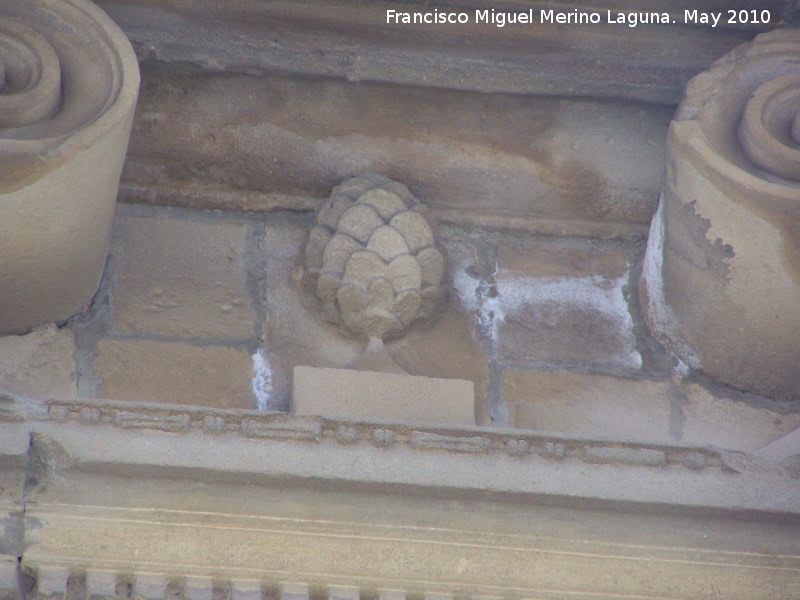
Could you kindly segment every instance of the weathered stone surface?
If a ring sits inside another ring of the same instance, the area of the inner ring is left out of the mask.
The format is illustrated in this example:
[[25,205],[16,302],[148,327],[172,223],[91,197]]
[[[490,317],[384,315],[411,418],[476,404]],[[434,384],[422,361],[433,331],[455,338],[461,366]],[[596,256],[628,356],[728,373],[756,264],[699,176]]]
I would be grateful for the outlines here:
[[257,580],[245,579],[235,579],[231,581],[231,600],[261,600],[263,592],[261,582]]
[[291,394],[292,370],[297,365],[342,368],[352,363],[363,348],[363,342],[347,339],[339,333],[338,326],[324,321],[314,306],[306,308],[300,282],[292,279],[293,273],[303,253],[303,245],[307,236],[306,230],[272,226],[267,226],[259,244],[265,258],[265,285],[262,292],[267,313],[264,335],[263,351],[270,365],[272,373],[272,389],[269,408],[273,410],[288,410]]
[[[224,9],[198,0],[165,0],[156,5],[146,0],[99,0],[133,40],[142,59],[195,64],[212,71],[291,72],[344,79],[355,82],[378,81],[499,93],[596,96],[676,104],[687,80],[730,49],[752,37],[752,32],[779,26],[787,4],[786,0],[739,1],[713,0],[703,3],[701,10],[722,12],[731,8],[770,9],[770,24],[746,22],[729,25],[724,18],[711,32],[708,25],[684,26],[684,8],[699,8],[682,0],[661,0],[645,4],[630,0],[599,0],[591,4],[604,22],[590,25],[540,23],[540,8],[572,13],[572,8],[588,8],[578,1],[498,5],[498,12],[533,10],[533,24],[498,26],[494,23],[475,23],[475,9],[483,6],[464,2],[413,4],[387,1],[365,4],[356,0],[302,4],[229,2]],[[388,24],[386,10],[425,12],[437,7],[441,11],[466,11],[471,23],[464,25]],[[607,10],[613,14],[646,11],[668,12],[673,23],[666,25],[605,25]]]
[[683,386],[686,396],[686,401],[682,408],[684,418],[682,442],[693,444],[701,443],[714,445],[722,448],[747,452],[753,452],[800,427],[800,414],[785,414],[762,406],[752,405],[726,397],[715,396],[697,383]]
[[605,447],[586,448],[585,458],[588,462],[596,464],[625,464],[647,466],[666,467],[666,454],[662,451],[650,449],[640,449]]
[[186,600],[212,600],[213,590],[213,582],[211,578],[205,577],[186,577],[184,583],[184,593]]
[[497,260],[503,274],[510,276],[521,276],[541,278],[548,277],[590,277],[598,275],[607,280],[619,279],[628,273],[628,258],[622,251],[605,251],[572,246],[557,241],[551,244],[539,243],[523,248],[501,246],[498,250]]
[[74,357],[75,346],[72,332],[66,329],[59,329],[52,325],[39,328],[24,336],[12,336],[0,337],[0,387],[21,396],[32,397],[53,397],[74,398],[77,394]]
[[430,377],[468,380],[473,382],[475,394],[475,422],[479,425],[490,425],[486,402],[486,397],[489,380],[489,368],[488,361],[475,334],[468,315],[462,312],[452,305],[448,304],[439,317],[427,326],[413,329],[403,337],[389,342],[387,347],[391,355],[399,365],[409,373]]
[[202,208],[273,210],[281,207],[306,210],[316,207],[343,178],[372,171],[403,182],[441,220],[467,226],[478,224],[531,230],[612,236],[645,231],[654,211],[664,163],[664,135],[674,108],[470,93],[363,83],[356,86],[342,81],[266,77],[193,75],[146,64],[141,101],[124,176],[122,198],[138,202],[178,204]]
[[38,599],[45,600],[64,600],[67,596],[68,582],[70,573],[68,568],[60,565],[54,565],[44,564],[39,567],[37,571],[36,584],[36,594]]
[[660,206],[653,219],[641,285],[647,321],[657,339],[689,366],[738,389],[782,400],[796,400],[800,395],[800,345],[800,220],[797,209],[800,198],[796,180],[800,175],[800,153],[792,136],[800,84],[800,67],[794,59],[800,46],[800,34],[793,29],[768,33],[726,55],[690,83],[670,129],[668,169]]
[[116,278],[112,298],[114,328],[122,331],[192,338],[242,338],[252,336],[256,316],[248,297],[244,254],[247,225],[231,223],[203,223],[167,218],[143,218],[127,216],[118,219],[113,246],[116,257]]
[[99,354],[94,363],[94,371],[102,380],[97,393],[102,398],[169,403],[192,404],[213,407],[253,409],[255,400],[251,386],[253,375],[253,361],[246,351],[222,347],[197,347],[186,344],[140,340],[118,340],[104,339],[99,344]]
[[86,0],[66,0],[56,3],[27,0],[5,0],[0,7],[0,216],[0,335],[24,333],[37,326],[54,322],[61,324],[87,305],[99,285],[107,252],[120,175],[127,147],[139,86],[139,66],[129,42],[120,29],[96,5]]
[[504,391],[509,414],[509,427],[568,433],[593,438],[648,441],[655,443],[676,442],[670,431],[670,418],[671,410],[666,383],[648,380],[633,380],[607,376],[559,372],[520,371],[508,368],[504,374]]
[[474,387],[471,381],[435,378],[364,371],[297,366],[294,370],[291,412],[300,415],[322,415],[369,420],[468,425],[475,425],[475,400]]
[[498,252],[499,272],[496,277],[496,292],[485,292],[480,311],[499,355],[511,363],[550,367],[583,367],[618,373],[633,372],[641,367],[641,357],[635,347],[633,324],[623,290],[627,285],[627,262],[624,254],[596,252],[582,248],[536,245],[522,249],[503,247]]
[[775,462],[788,463],[795,463],[796,466],[800,466],[799,458],[800,460],[800,427],[760,448],[753,455]]

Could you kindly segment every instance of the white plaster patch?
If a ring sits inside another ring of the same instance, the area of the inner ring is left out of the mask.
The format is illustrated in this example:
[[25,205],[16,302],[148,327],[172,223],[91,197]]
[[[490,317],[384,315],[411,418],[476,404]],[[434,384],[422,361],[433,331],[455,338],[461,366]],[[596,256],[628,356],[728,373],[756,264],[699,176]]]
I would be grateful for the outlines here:
[[[462,308],[467,311],[477,313],[476,318],[478,326],[482,333],[489,338],[496,349],[498,340],[497,327],[503,319],[503,314],[496,294],[492,294],[492,288],[489,283],[469,274],[464,264],[456,264],[451,268],[452,276],[452,284],[455,290]],[[495,279],[498,273],[497,265],[491,279]],[[451,262],[456,262],[451,251]]]
[[[491,278],[484,280],[470,274],[470,259],[456,248],[448,248],[451,282],[462,308],[475,314],[477,326],[494,351],[501,351],[501,332],[507,319],[524,313],[545,328],[557,327],[562,319],[570,318],[569,314],[585,313],[596,316],[606,330],[604,338],[612,341],[615,349],[609,349],[609,361],[624,368],[640,369],[642,365],[641,354],[636,350],[633,323],[623,291],[628,279],[627,274],[615,279],[607,279],[600,275],[569,277],[504,276],[497,262]],[[575,337],[568,330],[566,326],[563,335]]]
[[447,271],[461,307],[468,312],[474,312],[479,310],[481,304],[479,296],[480,279],[470,274],[468,270],[473,261],[470,258],[468,249],[458,242],[446,243],[447,253]]
[[256,409],[263,411],[269,410],[269,403],[272,397],[273,385],[273,374],[268,360],[261,349],[252,355],[254,372],[254,376],[251,384],[253,392],[256,398]]
[[655,332],[669,339],[673,346],[678,352],[685,365],[693,369],[701,369],[700,357],[681,338],[677,329],[677,319],[665,299],[662,274],[664,255],[664,242],[665,228],[663,214],[664,199],[663,194],[659,199],[658,207],[651,224],[643,267],[643,275],[647,296],[647,312],[651,325]]
[[480,280],[470,275],[463,269],[457,269],[452,277],[453,285],[457,293],[460,303],[464,309],[471,312],[479,310],[481,303],[479,297]]

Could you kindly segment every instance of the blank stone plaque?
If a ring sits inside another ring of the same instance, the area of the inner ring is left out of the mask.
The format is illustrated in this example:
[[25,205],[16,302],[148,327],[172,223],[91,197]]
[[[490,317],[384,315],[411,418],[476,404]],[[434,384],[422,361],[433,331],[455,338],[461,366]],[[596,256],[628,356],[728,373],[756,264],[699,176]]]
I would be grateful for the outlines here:
[[356,370],[296,366],[294,370],[291,412],[300,415],[319,415],[370,420],[385,420],[405,422],[418,422],[475,426],[473,382],[465,380],[444,379]]

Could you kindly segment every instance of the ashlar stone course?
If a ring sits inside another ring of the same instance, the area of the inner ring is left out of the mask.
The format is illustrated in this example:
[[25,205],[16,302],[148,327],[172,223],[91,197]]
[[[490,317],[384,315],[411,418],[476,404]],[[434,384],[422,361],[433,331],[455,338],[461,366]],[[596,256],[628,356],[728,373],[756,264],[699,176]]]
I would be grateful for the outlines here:
[[253,377],[253,362],[247,351],[223,347],[198,347],[180,343],[143,340],[121,340],[105,339],[98,344],[99,355],[94,362],[94,371],[102,380],[97,392],[99,397],[135,401],[189,404],[212,407],[253,409],[255,400],[251,385]]
[[221,222],[205,223],[166,218],[153,219],[127,216],[118,219],[114,242],[117,272],[112,299],[114,328],[121,331],[191,338],[244,338],[252,335],[256,317],[248,296],[244,254],[247,225]]
[[562,372],[523,371],[509,368],[504,374],[504,391],[509,413],[509,427],[558,432],[583,436],[589,438],[607,438],[665,443],[676,443],[670,432],[671,405],[667,392],[669,383],[649,380],[632,380],[619,377]]

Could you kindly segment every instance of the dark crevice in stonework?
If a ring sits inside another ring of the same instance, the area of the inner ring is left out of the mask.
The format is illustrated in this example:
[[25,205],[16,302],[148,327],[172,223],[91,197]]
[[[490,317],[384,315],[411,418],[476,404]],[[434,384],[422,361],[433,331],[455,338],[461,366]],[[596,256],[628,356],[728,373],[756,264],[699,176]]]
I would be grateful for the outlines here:
[[632,254],[631,264],[629,274],[629,282],[624,290],[625,298],[632,321],[635,346],[641,357],[642,361],[641,371],[644,376],[657,378],[668,377],[674,370],[677,360],[664,349],[652,335],[644,319],[639,284],[642,273],[645,248],[642,240],[638,243]]
[[669,428],[671,437],[676,441],[682,441],[686,419],[683,409],[688,403],[688,397],[681,387],[670,380],[667,389],[667,395],[669,399],[670,412],[669,417]]
[[115,265],[117,259],[112,239],[112,246],[108,254],[102,278],[97,291],[88,310],[72,319],[67,326],[72,330],[75,342],[74,356],[78,395],[83,398],[96,398],[98,387],[101,381],[94,371],[94,361],[99,354],[98,345],[99,340],[109,333],[112,312],[111,299],[114,281]]
[[265,277],[267,272],[266,255],[260,248],[260,241],[264,235],[265,227],[263,223],[249,225],[247,232],[245,244],[245,262],[246,286],[251,306],[255,313],[255,319],[253,327],[253,337],[247,347],[251,355],[259,350],[264,339],[268,316],[264,300],[266,284]]
[[493,361],[489,366],[489,381],[487,386],[486,397],[487,411],[491,419],[491,427],[507,427],[510,419],[508,407],[505,399],[504,384],[504,367]]

